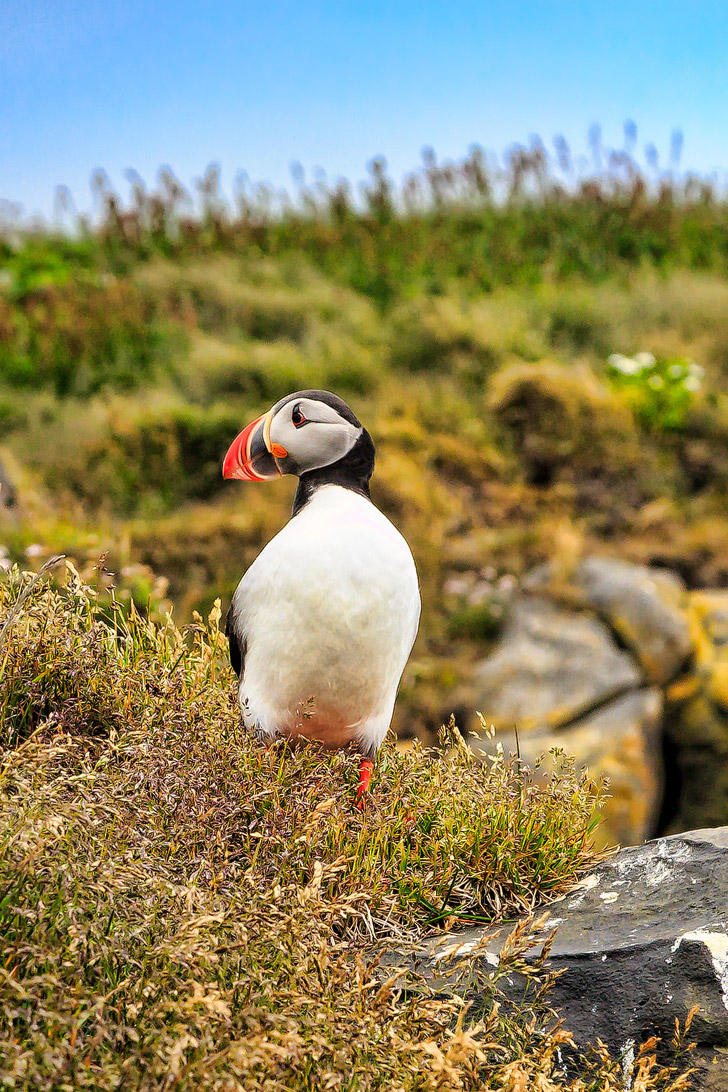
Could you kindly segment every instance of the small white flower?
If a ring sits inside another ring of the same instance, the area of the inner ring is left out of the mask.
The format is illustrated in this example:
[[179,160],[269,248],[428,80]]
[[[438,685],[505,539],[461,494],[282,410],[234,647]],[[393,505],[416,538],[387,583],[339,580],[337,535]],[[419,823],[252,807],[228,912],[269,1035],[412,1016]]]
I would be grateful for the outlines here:
[[685,379],[683,384],[686,391],[693,393],[697,392],[701,387],[701,381],[696,375],[688,375]]
[[44,552],[44,547],[41,545],[36,543],[28,546],[25,550],[25,554],[28,559],[30,559],[41,556]]
[[691,376],[696,378],[700,381],[705,377],[705,369],[701,365],[694,361],[690,361],[688,365],[688,371]]
[[663,377],[657,374],[653,374],[648,378],[647,382],[651,389],[656,390],[662,389],[664,385]]
[[634,360],[621,354],[612,354],[608,359],[608,363],[611,368],[621,374],[631,376],[638,374],[641,369],[639,364]]
[[683,365],[678,363],[674,363],[668,367],[668,374],[670,378],[677,379],[681,378],[685,373],[685,369]]
[[640,368],[644,369],[649,368],[654,366],[656,362],[655,356],[652,353],[643,351],[636,354],[634,358]]

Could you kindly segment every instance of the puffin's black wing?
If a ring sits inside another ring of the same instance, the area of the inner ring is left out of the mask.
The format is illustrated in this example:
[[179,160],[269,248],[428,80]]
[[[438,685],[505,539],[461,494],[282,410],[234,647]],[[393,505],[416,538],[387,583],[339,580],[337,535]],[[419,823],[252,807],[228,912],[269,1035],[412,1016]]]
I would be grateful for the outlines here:
[[231,664],[239,678],[242,674],[246,651],[246,644],[245,640],[240,638],[234,629],[232,603],[226,615],[226,621],[225,632],[228,638]]

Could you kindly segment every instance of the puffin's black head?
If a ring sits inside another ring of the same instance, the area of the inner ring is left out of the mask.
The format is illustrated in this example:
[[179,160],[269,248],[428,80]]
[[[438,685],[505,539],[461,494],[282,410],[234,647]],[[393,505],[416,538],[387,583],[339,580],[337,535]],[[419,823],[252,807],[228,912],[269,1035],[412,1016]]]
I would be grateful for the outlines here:
[[340,484],[369,496],[368,482],[374,467],[374,447],[369,434],[347,404],[335,394],[320,390],[304,390],[287,396],[275,404],[268,412],[249,424],[232,443],[223,462],[223,477],[251,481],[269,480],[284,474],[295,474],[301,479],[294,510],[298,510],[316,487],[323,484]]

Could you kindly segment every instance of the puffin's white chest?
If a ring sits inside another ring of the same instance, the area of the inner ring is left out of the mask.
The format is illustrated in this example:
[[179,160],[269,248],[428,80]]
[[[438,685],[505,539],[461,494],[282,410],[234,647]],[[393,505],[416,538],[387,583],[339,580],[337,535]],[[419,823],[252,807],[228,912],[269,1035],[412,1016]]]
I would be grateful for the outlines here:
[[355,738],[371,750],[377,748],[389,725],[399,680],[414,642],[419,618],[420,602],[416,572],[411,553],[403,537],[372,503],[350,490],[329,484],[317,490],[304,509],[267,545],[243,577],[233,599],[234,625],[247,644],[239,695],[246,723],[269,734],[304,735],[337,747]]

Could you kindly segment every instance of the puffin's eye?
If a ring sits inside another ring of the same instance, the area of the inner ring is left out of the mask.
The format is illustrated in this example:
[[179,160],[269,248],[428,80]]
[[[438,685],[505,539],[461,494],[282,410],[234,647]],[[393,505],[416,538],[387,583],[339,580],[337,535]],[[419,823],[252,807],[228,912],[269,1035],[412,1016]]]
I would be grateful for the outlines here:
[[307,419],[303,413],[299,404],[297,404],[292,408],[291,419],[294,427],[298,428],[307,423]]

